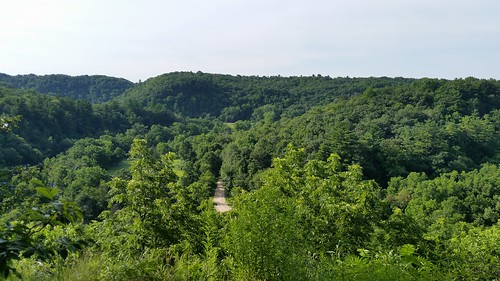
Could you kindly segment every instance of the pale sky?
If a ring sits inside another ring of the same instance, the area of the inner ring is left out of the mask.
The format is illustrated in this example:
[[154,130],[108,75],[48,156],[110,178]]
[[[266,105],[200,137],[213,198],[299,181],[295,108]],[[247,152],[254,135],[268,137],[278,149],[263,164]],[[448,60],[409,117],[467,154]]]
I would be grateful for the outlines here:
[[431,77],[452,79],[471,76],[500,79],[500,0],[313,0],[289,1],[267,0],[70,0],[0,0],[0,72],[10,74],[48,74],[89,75],[100,74],[125,78],[135,82],[172,71],[199,71],[203,72],[248,75],[280,75],[284,76],[321,74],[333,77],[343,76],[358,77],[378,76]]

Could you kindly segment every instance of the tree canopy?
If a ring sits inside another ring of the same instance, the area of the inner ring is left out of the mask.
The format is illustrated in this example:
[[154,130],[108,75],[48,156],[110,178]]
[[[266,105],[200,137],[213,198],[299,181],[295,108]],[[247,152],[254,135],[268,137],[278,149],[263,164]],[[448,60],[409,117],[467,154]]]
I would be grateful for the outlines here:
[[[500,276],[500,184],[499,179],[500,81],[471,78],[451,80],[394,78],[266,77],[177,72],[158,76],[136,84],[99,76],[69,77],[56,75],[0,77],[0,141],[0,279],[17,280],[397,280],[494,280]],[[212,198],[218,179],[223,182],[231,211],[217,214]],[[96,85],[95,95],[75,93],[89,91],[89,85]],[[50,95],[42,93],[42,84],[53,90]]]

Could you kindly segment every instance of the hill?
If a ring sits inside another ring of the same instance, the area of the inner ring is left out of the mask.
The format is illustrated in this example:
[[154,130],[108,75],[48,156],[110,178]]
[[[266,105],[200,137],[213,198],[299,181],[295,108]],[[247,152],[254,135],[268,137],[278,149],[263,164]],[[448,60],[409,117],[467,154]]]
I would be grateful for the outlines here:
[[[161,75],[138,84],[108,102],[98,103],[38,93],[35,89],[0,88],[0,279],[17,280],[284,280],[494,280],[500,275],[500,140],[500,81],[470,78],[453,80],[389,78],[257,77],[178,72]],[[216,212],[211,198],[219,178],[224,184],[232,210],[222,214]]]
[[252,119],[252,115],[271,107],[277,114],[285,116],[297,116],[305,112],[312,107],[329,103],[340,97],[353,96],[362,93],[367,87],[378,88],[401,85],[410,83],[414,79],[396,78],[333,78],[320,76],[304,77],[288,77],[274,76],[270,77],[248,76],[236,76],[216,74],[181,72],[176,72],[157,76],[137,85],[115,100],[119,102],[135,104],[144,107],[169,110],[186,117],[219,117],[223,120],[229,122]]
[[99,75],[87,76],[89,75],[77,76],[71,76],[59,74],[45,75],[41,76],[32,74],[11,76],[6,74],[0,73],[0,83],[12,88],[29,89],[33,89],[40,93],[53,95],[57,95],[79,99],[86,100],[92,103],[100,103],[108,101],[121,94],[126,90],[132,87],[135,84],[123,78],[118,78]]
[[0,118],[6,116],[18,116],[19,121],[12,125],[7,132],[0,132],[0,167],[30,164],[36,164],[47,157],[51,157],[71,147],[76,140],[88,137],[97,137],[107,133],[111,134],[124,133],[135,124],[144,126],[159,125],[169,125],[176,119],[168,112],[152,112],[142,108],[123,106],[113,102],[101,104],[92,104],[85,100],[76,100],[68,97],[47,95],[38,93],[32,90],[17,89],[0,87]]

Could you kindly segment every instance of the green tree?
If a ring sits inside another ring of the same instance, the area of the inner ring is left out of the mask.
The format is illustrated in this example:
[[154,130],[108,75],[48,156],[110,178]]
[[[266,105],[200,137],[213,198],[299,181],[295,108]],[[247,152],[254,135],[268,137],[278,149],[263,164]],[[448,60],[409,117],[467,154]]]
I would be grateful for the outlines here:
[[1,117],[0,115],[0,131],[9,132],[13,129],[19,125],[17,124],[21,121],[21,117],[20,115],[16,116],[4,116],[3,113]]
[[[0,227],[0,278],[7,278],[12,271],[15,272],[12,261],[21,257],[30,257],[35,255],[46,258],[50,257],[49,249],[44,247],[43,237],[37,237],[36,233],[40,233],[50,226],[56,226],[65,223],[75,223],[79,222],[83,219],[83,215],[81,211],[75,203],[66,201],[60,201],[58,197],[58,190],[55,188],[45,187],[42,182],[36,179],[31,180],[36,187],[36,199],[30,198],[31,204],[25,208],[12,210],[7,217],[4,216],[3,223]],[[64,246],[64,242],[61,242],[58,247]]]
[[112,182],[112,188],[119,189],[120,186],[126,185],[124,192],[114,196],[111,201],[125,206],[117,212],[120,215],[129,216],[134,222],[137,233],[142,245],[147,246],[169,245],[179,241],[180,237],[179,226],[174,222],[167,219],[175,210],[171,209],[175,201],[175,185],[177,178],[172,168],[174,156],[172,153],[164,155],[159,159],[154,158],[145,140],[135,139],[130,152],[132,161],[130,169],[133,178],[127,182],[117,179]]
[[373,181],[362,180],[361,168],[357,165],[342,167],[339,156],[332,154],[327,161],[315,160],[306,161],[304,150],[297,150],[289,146],[284,157],[275,159],[272,168],[263,175],[263,187],[253,192],[243,193],[235,197],[233,212],[237,213],[229,223],[228,250],[234,259],[236,273],[258,279],[305,279],[313,268],[308,264],[314,256],[333,253],[343,256],[356,253],[356,249],[368,246],[369,239],[374,230],[374,225],[380,218],[382,210],[378,187]]

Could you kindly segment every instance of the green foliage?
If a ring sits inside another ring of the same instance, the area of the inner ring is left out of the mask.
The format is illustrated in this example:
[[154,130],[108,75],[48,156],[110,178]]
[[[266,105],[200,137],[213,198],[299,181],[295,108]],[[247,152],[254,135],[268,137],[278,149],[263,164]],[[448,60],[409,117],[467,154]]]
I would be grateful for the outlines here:
[[10,87],[26,89],[34,89],[40,93],[70,97],[76,99],[83,99],[94,103],[105,102],[121,94],[126,90],[134,85],[133,83],[124,79],[104,76],[100,75],[88,76],[82,76],[50,75],[38,76],[33,74],[12,76],[0,74],[0,82],[4,83]]
[[173,108],[176,113],[186,116],[193,117],[211,116],[220,117],[222,121],[233,122],[251,118],[254,111],[259,108],[259,112],[266,111],[262,106],[271,105],[275,107],[274,113],[282,113],[288,116],[296,116],[303,113],[313,106],[330,102],[340,96],[347,96],[362,92],[368,85],[377,88],[392,85],[408,84],[412,79],[366,78],[355,78],[305,77],[250,77],[223,75],[218,75],[203,73],[175,72],[152,78],[128,91],[116,99],[122,102],[132,102],[148,108],[159,107]]
[[86,221],[96,219],[99,214],[107,208],[109,197],[108,192],[109,188],[106,182],[111,178],[105,169],[110,167],[124,157],[125,153],[122,148],[126,146],[121,144],[117,139],[109,136],[102,136],[98,139],[85,138],[76,141],[74,145],[64,153],[44,161],[43,171],[46,173],[48,182],[53,186],[57,186],[62,192],[63,196],[69,200],[77,202],[84,212]]
[[120,105],[112,102],[108,104],[94,105],[82,100],[74,100],[62,97],[47,96],[24,90],[17,90],[0,87],[0,104],[1,118],[12,121],[17,120],[16,122],[3,122],[2,127],[7,126],[0,132],[0,155],[5,157],[0,161],[0,165],[10,166],[22,164],[38,164],[41,157],[53,156],[67,149],[73,144],[74,140],[89,137],[100,136],[111,132],[115,133],[124,132],[135,124],[149,126],[154,124],[165,125],[172,123],[175,119],[169,112],[153,112],[136,107],[132,104]]
[[280,278],[297,280],[304,278],[306,267],[305,259],[308,248],[305,244],[305,240],[299,222],[295,217],[295,208],[292,199],[285,198],[277,187],[264,187],[250,194],[241,195],[235,199],[234,206],[238,216],[229,224],[228,241],[228,251],[234,259],[233,272],[238,279],[268,280]]
[[22,260],[19,265],[22,274],[20,280],[31,280],[35,281],[44,280],[90,281],[121,280],[169,280],[169,274],[168,267],[164,265],[165,250],[159,249],[157,250],[146,251],[139,255],[125,259],[119,259],[109,260],[106,255],[103,256],[98,253],[94,253],[87,251],[82,252],[78,255],[71,256],[59,264],[53,267],[49,267],[35,263],[30,260]]
[[0,131],[7,132],[13,131],[11,130],[19,125],[18,124],[21,120],[21,116],[17,115],[19,116],[8,117],[10,116],[0,116]]
[[[417,81],[411,85],[381,88],[373,88],[360,95],[349,98],[339,99],[332,103],[311,109],[306,113],[291,119],[283,118],[274,123],[256,122],[251,128],[235,132],[233,142],[237,148],[227,148],[228,174],[226,181],[248,189],[248,184],[261,167],[267,168],[271,158],[281,156],[287,144],[291,143],[304,148],[308,157],[324,160],[332,153],[339,154],[346,163],[359,163],[364,167],[366,178],[374,179],[382,186],[386,186],[391,177],[406,176],[412,172],[424,172],[431,177],[435,177],[442,173],[454,171],[469,171],[480,167],[482,163],[488,162],[498,164],[500,143],[497,133],[500,128],[498,108],[500,104],[497,98],[500,85],[496,80],[465,79],[453,81],[435,80]],[[267,154],[259,153],[253,149],[258,143]],[[255,164],[251,163],[253,155],[257,156]],[[222,166],[226,166],[224,158]]]
[[[45,245],[46,240],[41,234],[50,226],[59,226],[65,223],[75,223],[81,221],[83,217],[81,210],[72,202],[59,201],[56,197],[58,190],[54,188],[45,187],[40,180],[33,179],[33,183],[35,184],[38,197],[28,208],[24,208],[13,214],[0,228],[0,273],[3,278],[7,278],[14,269],[12,261],[21,257],[21,256],[28,257],[36,255],[41,258],[51,258],[51,249]],[[79,246],[79,243],[74,244],[67,240],[59,240],[57,252],[75,249],[74,246]]]
[[384,251],[390,249],[395,249],[404,245],[413,245],[418,247],[419,252],[427,254],[432,247],[427,240],[424,239],[425,231],[426,229],[420,225],[418,223],[411,215],[405,213],[400,209],[396,207],[392,211],[388,219],[382,219],[380,221],[371,237],[372,241],[370,248],[379,250],[380,251]]
[[489,228],[475,227],[467,231],[460,232],[447,242],[446,249],[447,253],[443,255],[443,266],[448,268],[458,279],[467,280],[493,280],[500,275],[500,224],[498,223]]
[[189,252],[175,258],[175,263],[173,268],[172,279],[177,280],[227,280],[229,277],[229,270],[223,259],[223,252],[221,248],[222,240],[225,234],[222,229],[224,225],[221,217],[214,209],[210,201],[204,201],[201,207],[202,211],[201,216],[203,235],[199,238],[202,240],[203,248],[202,252],[198,254]]
[[353,165],[343,169],[338,155],[332,155],[326,162],[317,160],[305,161],[305,150],[296,150],[289,146],[283,159],[275,159],[273,168],[266,173],[263,186],[254,192],[241,194],[234,199],[235,218],[229,223],[228,244],[228,251],[234,257],[236,276],[254,279],[305,279],[313,257],[328,252],[334,252],[341,256],[355,253],[356,249],[364,246],[373,231],[373,226],[380,216],[380,200],[376,184],[363,180],[359,166]]
[[319,259],[317,269],[309,279],[322,280],[437,280],[452,280],[452,276],[443,271],[425,259],[415,256],[413,245],[405,245],[398,251],[385,251],[371,252],[367,250],[360,249],[361,256],[350,255],[342,260],[327,256],[321,256]]
[[[0,241],[2,274],[15,267],[23,280],[267,280],[282,279],[305,280],[490,280],[498,277],[499,161],[499,81],[469,78],[450,81],[433,79],[296,77],[247,77],[198,73],[170,73],[140,83],[113,101],[97,104],[62,97],[37,94],[32,90],[0,88],[0,125],[7,124],[0,132],[0,173]],[[89,91],[87,81],[107,81],[100,92],[79,95],[100,102],[118,93],[103,93],[113,87],[113,80],[94,77],[16,77],[31,80],[41,92],[41,80],[50,88],[60,82],[75,91]],[[223,180],[233,211],[217,214],[210,198],[219,179]],[[69,223],[81,221],[81,210],[85,216],[83,224]],[[289,142],[304,149],[295,149]]]
[[[175,156],[171,153],[157,156],[148,148],[146,140],[136,139],[133,144],[130,152],[131,162],[130,171],[131,179],[123,179],[115,178],[110,182],[112,198],[110,202],[111,210],[103,212],[100,216],[101,221],[91,223],[89,227],[90,235],[97,241],[92,251],[101,253],[102,262],[109,266],[111,271],[105,275],[117,274],[125,280],[136,278],[156,279],[157,273],[164,270],[155,271],[151,266],[157,266],[159,261],[167,258],[168,254],[167,249],[176,253],[183,252],[198,253],[202,245],[200,237],[202,229],[198,211],[199,204],[209,196],[208,190],[212,188],[214,180],[209,174],[204,176],[200,180],[185,188],[181,187],[177,182],[177,177],[173,170]],[[123,267],[117,267],[118,263],[122,263]],[[103,275],[104,268],[99,269]]]
[[454,224],[460,221],[481,225],[490,226],[498,222],[500,210],[500,189],[500,171],[497,165],[485,164],[481,169],[462,173],[454,172],[443,174],[437,178],[430,180],[416,174],[410,174],[406,179],[396,178],[391,181],[388,188],[389,200],[405,208],[405,212],[416,218],[421,225],[428,227],[442,219],[448,224]]
[[130,151],[130,157],[133,159],[130,167],[132,178],[126,184],[123,180],[115,179],[112,184],[113,188],[117,191],[125,185],[125,192],[116,194],[109,203],[115,202],[126,206],[115,213],[118,217],[122,215],[133,221],[136,233],[139,237],[141,246],[152,246],[167,245],[178,242],[180,238],[179,236],[178,227],[174,222],[167,219],[175,210],[169,210],[175,203],[175,183],[177,178],[173,170],[173,166],[174,154],[162,155],[160,159],[153,158],[151,151],[147,148],[145,140],[135,140]]

